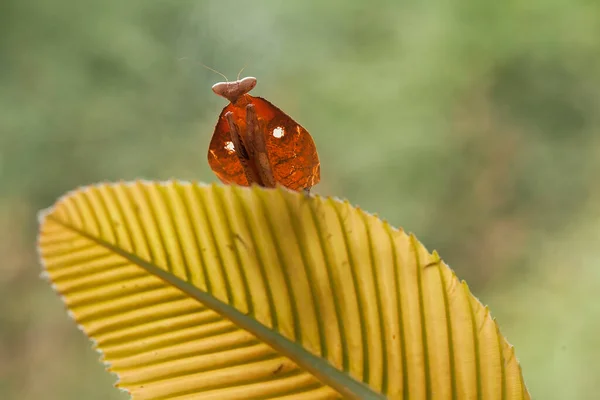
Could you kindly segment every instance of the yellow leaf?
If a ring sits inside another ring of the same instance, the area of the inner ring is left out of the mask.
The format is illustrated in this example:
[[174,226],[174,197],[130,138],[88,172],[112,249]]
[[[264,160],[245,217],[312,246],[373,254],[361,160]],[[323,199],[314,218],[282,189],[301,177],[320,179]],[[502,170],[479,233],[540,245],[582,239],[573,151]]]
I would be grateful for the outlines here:
[[94,340],[110,370],[119,376],[118,386],[129,391],[135,399],[335,399],[530,399],[512,347],[504,340],[490,314],[435,254],[429,254],[415,238],[344,202],[277,189],[246,188],[176,182],[158,183],[138,182],[91,186],[66,195],[41,217],[39,247],[46,273],[85,333]]

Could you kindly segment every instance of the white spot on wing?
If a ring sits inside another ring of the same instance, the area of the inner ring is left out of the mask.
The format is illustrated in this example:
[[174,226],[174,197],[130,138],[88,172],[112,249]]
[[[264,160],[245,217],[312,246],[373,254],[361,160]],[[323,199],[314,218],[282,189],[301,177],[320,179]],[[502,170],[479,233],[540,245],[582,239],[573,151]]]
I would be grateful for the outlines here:
[[234,145],[232,141],[227,141],[224,147],[229,153],[233,153],[235,150]]
[[281,138],[284,136],[285,132],[284,128],[282,127],[276,127],[273,131],[272,133],[275,138]]

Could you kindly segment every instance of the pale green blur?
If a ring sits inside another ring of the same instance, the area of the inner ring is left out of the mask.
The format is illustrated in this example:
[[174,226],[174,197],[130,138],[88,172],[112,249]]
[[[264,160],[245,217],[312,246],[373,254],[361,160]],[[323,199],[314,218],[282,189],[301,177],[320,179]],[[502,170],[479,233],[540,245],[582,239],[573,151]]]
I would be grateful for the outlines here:
[[498,320],[503,333],[514,346],[533,398],[547,400],[597,399],[600,391],[600,14],[600,2],[587,0],[415,1],[304,0],[300,1],[0,0],[0,399],[87,400],[123,399],[85,337],[79,332],[48,285],[37,278],[40,271],[35,250],[36,212],[70,189],[96,181],[139,178],[216,181],[206,163],[206,152],[214,124],[225,101],[212,93],[210,86],[223,78],[199,65],[203,63],[234,79],[240,69],[259,80],[253,94],[266,97],[307,128],[317,143],[322,165],[322,182],[314,191],[344,198],[416,234],[430,250],[437,249]]

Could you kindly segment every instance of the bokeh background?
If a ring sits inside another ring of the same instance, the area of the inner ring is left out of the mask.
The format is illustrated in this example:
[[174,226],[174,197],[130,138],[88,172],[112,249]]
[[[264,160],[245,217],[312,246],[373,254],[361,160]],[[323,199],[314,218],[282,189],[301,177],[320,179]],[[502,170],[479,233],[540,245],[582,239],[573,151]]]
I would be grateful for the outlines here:
[[141,178],[215,181],[205,158],[216,117],[226,102],[212,93],[209,86],[223,78],[200,66],[201,62],[234,78],[241,68],[260,82],[253,93],[268,98],[307,128],[316,140],[322,164],[322,181],[315,192],[342,197],[416,234],[430,250],[437,249],[484,304],[488,304],[507,338],[515,347],[530,391],[535,399],[597,399],[600,392],[600,63],[600,3],[588,0],[428,1],[399,1],[319,0],[258,2],[182,0],[1,0],[0,5],[0,399],[88,400],[125,399],[112,385],[115,377],[105,373],[88,341],[67,316],[59,299],[42,280],[35,250],[36,212],[70,189],[97,181]]

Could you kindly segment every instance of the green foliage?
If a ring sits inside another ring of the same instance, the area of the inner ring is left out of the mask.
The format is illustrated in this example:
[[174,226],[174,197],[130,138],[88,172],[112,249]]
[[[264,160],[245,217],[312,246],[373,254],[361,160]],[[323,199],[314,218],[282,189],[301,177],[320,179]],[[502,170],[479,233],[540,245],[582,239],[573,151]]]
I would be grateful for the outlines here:
[[[416,234],[431,248],[436,248],[483,302],[491,305],[502,330],[518,350],[527,385],[535,399],[586,399],[600,390],[598,351],[595,344],[600,318],[595,302],[600,254],[597,243],[600,214],[598,191],[600,107],[600,3],[583,0],[484,2],[382,2],[376,6],[356,0],[325,2],[144,1],[4,0],[0,3],[0,214],[1,300],[6,306],[0,316],[0,398],[111,399],[124,398],[112,388],[83,336],[73,331],[54,295],[37,277],[39,271],[33,247],[36,209],[48,206],[67,189],[97,181],[137,178],[215,180],[205,163],[206,148],[223,101],[210,93],[210,85],[221,78],[198,65],[200,61],[233,77],[247,63],[244,73],[259,78],[255,93],[269,99],[310,131],[320,151],[323,181],[315,191],[347,198]],[[78,379],[68,388],[60,378],[78,370]]]

